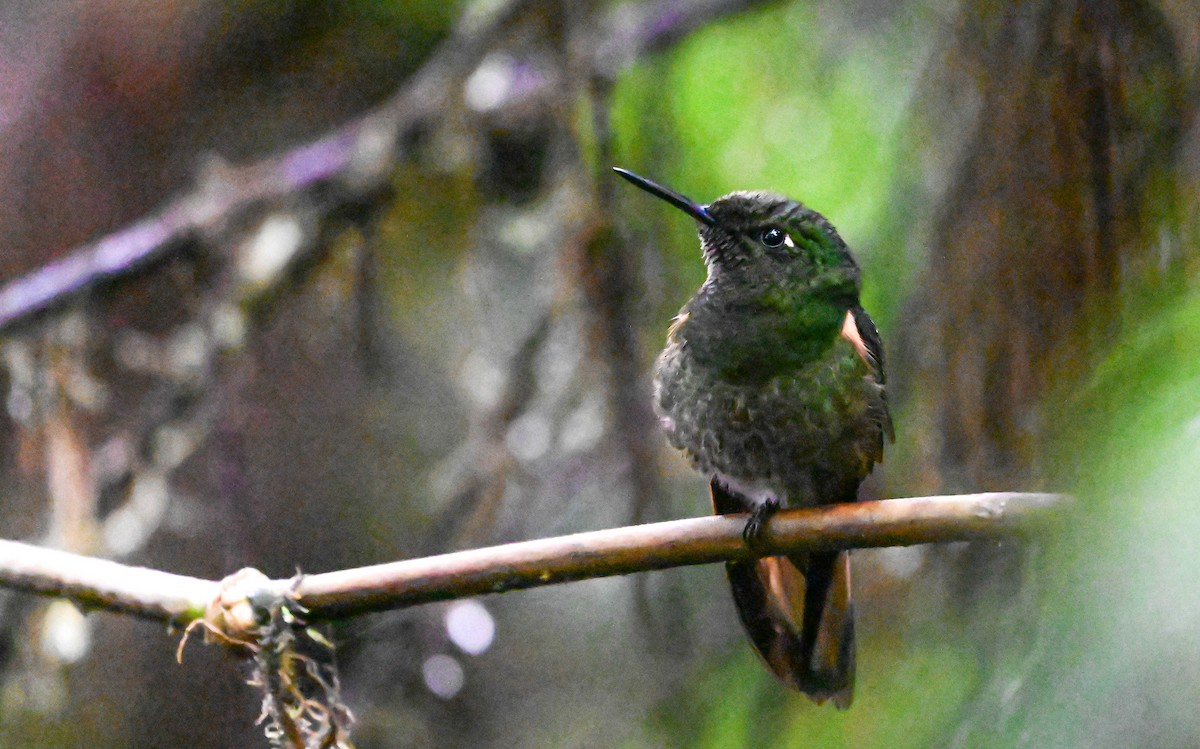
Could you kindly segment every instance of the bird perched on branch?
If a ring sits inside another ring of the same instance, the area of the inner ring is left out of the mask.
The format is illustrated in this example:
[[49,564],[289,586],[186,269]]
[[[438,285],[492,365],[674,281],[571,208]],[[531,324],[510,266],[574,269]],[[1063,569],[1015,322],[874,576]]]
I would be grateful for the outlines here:
[[[668,438],[708,479],[715,513],[751,512],[743,535],[750,545],[761,539],[770,515],[780,508],[856,501],[859,484],[882,457],[884,440],[894,438],[886,400],[883,349],[878,330],[859,302],[860,272],[845,243],[825,217],[786,197],[762,192],[734,192],[705,205],[623,169],[615,169],[624,179],[684,211],[697,221],[708,279],[675,317],[655,370],[655,405]],[[820,703],[829,700],[842,709],[851,703],[854,678],[854,619],[851,599],[849,551],[773,556],[726,564],[739,616],[755,647],[778,678]]]

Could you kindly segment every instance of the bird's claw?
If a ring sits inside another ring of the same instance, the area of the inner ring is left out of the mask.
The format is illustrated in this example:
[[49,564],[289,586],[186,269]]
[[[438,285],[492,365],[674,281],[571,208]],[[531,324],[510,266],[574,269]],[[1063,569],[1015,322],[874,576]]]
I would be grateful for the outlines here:
[[767,523],[772,516],[778,512],[781,506],[777,499],[771,498],[755,506],[751,512],[742,532],[743,539],[748,546],[757,546],[761,541],[765,532]]

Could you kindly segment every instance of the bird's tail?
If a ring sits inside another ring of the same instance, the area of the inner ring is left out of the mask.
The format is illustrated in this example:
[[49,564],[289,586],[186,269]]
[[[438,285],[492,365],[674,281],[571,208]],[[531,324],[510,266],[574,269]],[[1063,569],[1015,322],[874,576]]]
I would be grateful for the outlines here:
[[[727,563],[727,572],[739,616],[753,644],[773,672],[786,684],[806,694],[819,704],[829,700],[838,708],[848,708],[852,699],[855,667],[854,620],[851,598],[849,552],[818,552]],[[714,510],[723,514],[743,511],[745,504],[714,480],[712,487]]]

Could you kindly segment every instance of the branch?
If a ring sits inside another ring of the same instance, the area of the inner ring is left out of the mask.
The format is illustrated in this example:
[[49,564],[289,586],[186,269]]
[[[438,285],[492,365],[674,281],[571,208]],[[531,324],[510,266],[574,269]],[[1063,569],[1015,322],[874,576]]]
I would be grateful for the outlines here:
[[340,207],[356,204],[384,187],[400,154],[398,143],[416,127],[444,107],[451,94],[450,82],[465,75],[487,51],[490,42],[515,15],[531,5],[530,0],[509,0],[495,4],[487,14],[467,13],[449,38],[391,99],[377,109],[322,138],[275,157],[238,167],[217,163],[202,175],[196,187],[169,202],[164,208],[126,228],[75,249],[64,256],[0,288],[0,333],[5,333],[44,312],[109,283],[130,278],[175,255],[194,240],[223,234],[256,207],[286,198],[310,195],[329,213]]
[[207,604],[218,594],[218,584],[207,580],[148,569],[7,540],[0,540],[0,586],[51,596],[69,598],[87,609],[101,609],[176,623],[185,623],[203,616]]
[[[927,543],[1019,537],[1035,532],[1063,515],[1072,500],[1059,494],[990,493],[873,501],[780,512],[770,520],[761,548],[749,549],[742,539],[745,515],[712,516],[618,528],[503,545],[284,580],[261,579],[258,590],[273,595],[288,594],[315,618],[335,618],[420,604],[580,580],[790,552],[910,545]],[[183,624],[199,618],[224,588],[222,583],[118,564],[9,541],[0,541],[0,586],[73,599],[87,608],[104,609]],[[255,600],[254,585],[246,586],[242,577],[246,599]]]
[[[310,196],[326,217],[340,207],[357,205],[386,186],[395,163],[403,156],[404,141],[423,124],[445,112],[455,95],[455,83],[467,75],[514,20],[538,4],[532,0],[508,0],[472,5],[449,37],[393,97],[376,109],[320,139],[277,156],[242,166],[216,164],[201,176],[197,186],[167,203],[163,208],[128,227],[67,252],[65,256],[0,287],[0,334],[7,333],[37,316],[107,284],[131,278],[168,259],[197,240],[222,235],[257,207],[287,198]],[[661,49],[708,21],[762,4],[765,0],[699,0],[689,3],[668,0],[629,6],[630,12],[615,14],[597,43],[589,63],[595,76],[611,78],[643,54]]]

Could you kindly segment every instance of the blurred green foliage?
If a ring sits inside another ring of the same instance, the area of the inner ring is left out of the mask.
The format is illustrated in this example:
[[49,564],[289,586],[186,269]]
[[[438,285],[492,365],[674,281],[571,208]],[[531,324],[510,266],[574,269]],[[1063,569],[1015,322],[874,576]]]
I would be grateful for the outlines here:
[[[479,683],[504,683],[459,714],[462,703],[447,703],[448,722],[506,744],[509,730],[535,736],[544,722],[550,747],[587,736],[593,722],[645,723],[641,746],[734,747],[1200,746],[1194,696],[1200,686],[1200,545],[1195,503],[1200,470],[1200,294],[1161,281],[1170,247],[1124,272],[1122,329],[1083,388],[1057,390],[1042,419],[1058,450],[1042,457],[1050,487],[1076,493],[1081,511],[1036,556],[1038,616],[1014,625],[1028,630],[1029,649],[988,661],[970,621],[950,606],[914,613],[942,581],[917,576],[912,597],[861,594],[858,690],[850,711],[815,706],[778,685],[756,659],[728,607],[728,650],[722,653],[702,636],[680,638],[692,658],[660,656],[701,666],[673,681],[677,688],[647,699],[630,686],[659,665],[651,659],[605,681],[555,654],[575,649],[599,663],[605,635],[626,655],[642,644],[609,621],[569,605],[505,598],[544,628],[501,630],[509,657],[526,661],[559,710],[526,698],[519,668],[488,661]],[[921,216],[908,202],[921,148],[936,153],[943,145],[910,130],[921,68],[950,15],[928,0],[891,4],[781,2],[708,25],[664,54],[648,56],[622,75],[611,102],[618,163],[706,202],[733,190],[766,189],[796,197],[830,217],[864,265],[864,303],[894,347],[902,310],[926,257],[911,249]],[[261,365],[283,404],[256,442],[264,486],[292,474],[294,483],[276,488],[282,510],[261,509],[261,517],[296,516],[292,496],[315,496],[302,538],[326,565],[349,566],[362,552],[331,530],[328,542],[312,542],[310,529],[350,515],[378,559],[394,558],[423,530],[425,489],[412,470],[436,462],[466,428],[452,384],[473,329],[463,266],[491,250],[492,224],[476,223],[485,194],[464,171],[407,166],[396,172],[395,198],[368,238],[389,249],[376,271],[405,386],[364,396],[350,421],[373,429],[337,431],[348,402],[327,397],[330,380],[286,375],[316,369],[287,345]],[[464,4],[431,0],[276,3],[250,0],[228,6],[229,25],[212,25],[226,61],[213,67],[222,99],[195,127],[227,157],[273,151],[387,96],[445,35]],[[618,187],[619,226],[640,232],[654,305],[645,320],[647,358],[661,345],[669,317],[705,278],[692,223],[659,203]],[[1177,236],[1159,237],[1179,207],[1164,196],[1179,175],[1155,174],[1155,195],[1141,211],[1145,246],[1184,244]],[[902,476],[927,449],[902,411],[886,468]],[[1150,124],[1169,115],[1150,89],[1133,89],[1131,106]],[[358,269],[348,261],[333,275],[348,298]],[[40,745],[54,744],[63,727],[38,719]],[[335,444],[315,441],[296,425],[315,421]],[[977,4],[997,26],[1006,19],[1001,5]],[[279,544],[279,563],[290,571],[295,547]],[[715,566],[692,574],[714,583],[722,572]],[[563,508],[531,505],[553,522]],[[374,711],[402,724],[393,703]],[[578,640],[569,639],[581,619],[593,623]],[[327,309],[301,300],[315,321]],[[400,427],[435,419],[417,435]],[[104,708],[103,700],[84,699],[85,712]],[[604,613],[615,618],[620,608],[605,598]],[[397,742],[410,727],[384,730]],[[210,699],[189,703],[221,713]],[[580,619],[545,615],[564,608]],[[197,147],[180,148],[192,164]],[[376,682],[393,688],[391,671]],[[129,713],[123,703],[104,716]],[[400,660],[391,650],[375,661]]]
[[[895,632],[863,632],[855,705],[846,714],[814,707],[776,686],[746,646],[660,705],[652,720],[671,746],[893,747],[960,746],[1079,746],[1196,745],[1200,723],[1188,700],[1200,682],[1200,638],[1189,627],[1200,619],[1200,546],[1195,504],[1200,475],[1200,295],[1161,285],[1163,278],[1150,273],[1123,289],[1127,301],[1142,299],[1085,389],[1057,393],[1047,413],[1057,452],[1043,457],[1052,488],[1076,493],[1081,512],[1037,555],[1033,565],[1041,615],[1016,624],[1029,630],[1030,650],[1002,656],[998,673],[985,673],[971,638],[916,636],[899,620]],[[905,141],[917,73],[896,61],[915,60],[928,50],[935,28],[923,3],[907,4],[886,22],[854,29],[853,10],[797,3],[763,9],[701,31],[669,55],[631,70],[616,91],[614,118],[622,164],[671,185],[702,203],[735,189],[767,189],[795,196],[830,217],[864,264],[864,301],[888,336],[923,258],[904,252],[914,230],[904,197],[912,142]],[[673,310],[705,277],[691,224],[663,209],[649,229],[669,259],[666,305]],[[1158,189],[1143,210],[1152,234],[1171,223],[1176,206]],[[902,471],[919,446],[905,445],[889,454],[889,469]]]
[[894,639],[868,641],[860,656],[860,688],[850,712],[815,707],[779,686],[747,650],[732,655],[680,694],[667,701],[656,717],[673,746],[691,746],[707,749],[725,749],[729,747],[820,747],[833,749],[876,746],[903,749],[936,746],[938,739],[953,727],[957,709],[976,676],[976,664],[961,650],[943,642],[907,648]]
[[[895,180],[903,114],[914,79],[913,69],[896,61],[912,60],[929,39],[914,22],[921,9],[915,4],[902,9],[904,16],[880,25],[828,35],[821,33],[833,24],[852,25],[853,19],[830,7],[793,2],[746,13],[697,32],[664,58],[632,69],[616,90],[613,115],[623,165],[661,180],[703,203],[733,190],[762,189],[794,196],[829,217],[867,267],[865,300],[877,318],[888,319],[898,298],[889,298],[886,311],[873,304],[882,284],[869,272],[876,263],[897,272],[898,238],[880,234],[890,221],[889,186]],[[671,257],[684,268],[674,289],[680,293],[697,287],[704,277],[691,224],[673,219],[667,235]]]
[[[795,2],[744,14],[696,33],[671,54],[633,69],[617,88],[613,116],[623,165],[654,177],[703,202],[737,189],[765,189],[795,196],[831,218],[864,265],[864,302],[885,329],[903,301],[904,279],[915,275],[917,259],[904,256],[904,232],[911,230],[896,207],[892,186],[901,181],[904,116],[915,81],[915,71],[896,61],[914,61],[930,43],[930,28],[919,24],[923,6],[910,3],[885,22],[857,28],[849,10]],[[777,686],[747,646],[731,652],[724,662],[677,694],[665,698],[652,719],[669,745],[705,747],[925,747],[954,729],[956,715],[978,677],[978,664],[966,643],[909,641],[902,634],[874,633],[860,642],[858,695],[851,712],[816,707]],[[669,259],[667,287],[671,311],[704,280],[693,225],[664,210],[654,221],[653,239]],[[836,34],[822,34],[832,26],[842,26]]]
[[1200,521],[1196,514],[1200,469],[1200,293],[1179,295],[1121,338],[1084,388],[1059,411],[1061,464],[1069,474],[1081,508],[1061,542],[1050,549],[1041,572],[1047,586],[1038,649],[1045,652],[1023,676],[1033,690],[1002,735],[978,732],[974,746],[1009,746],[1014,737],[1025,737],[1031,746],[1188,746],[1200,739],[1200,721],[1192,701],[1200,678],[1200,640],[1193,627],[1200,618],[1200,592],[1195,571],[1200,568]]

